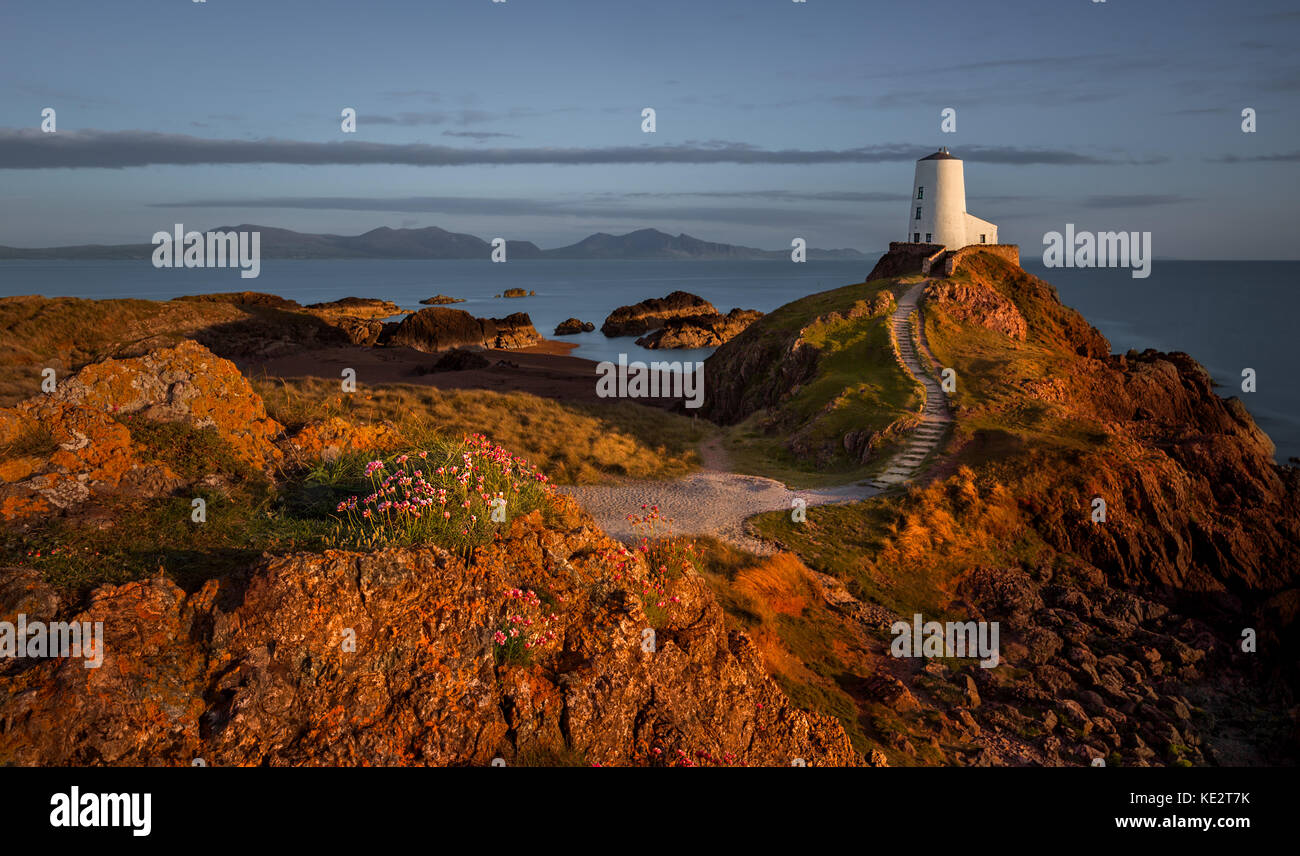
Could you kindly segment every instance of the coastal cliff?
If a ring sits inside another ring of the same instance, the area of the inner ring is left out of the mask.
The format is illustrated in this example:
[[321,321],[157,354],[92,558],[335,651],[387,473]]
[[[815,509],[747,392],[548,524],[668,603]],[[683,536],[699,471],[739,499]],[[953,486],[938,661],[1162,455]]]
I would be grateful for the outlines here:
[[[1295,468],[1275,464],[1271,444],[1237,398],[1219,398],[1206,371],[1185,353],[1111,355],[1105,338],[1061,302],[1051,286],[994,254],[972,254],[954,277],[932,281],[922,307],[927,337],[940,364],[955,371],[952,435],[926,477],[902,493],[857,504],[810,509],[806,526],[774,514],[756,520],[756,530],[791,550],[838,593],[833,614],[806,619],[832,639],[872,639],[833,679],[805,678],[808,687],[852,706],[861,718],[891,725],[857,736],[857,741],[890,743],[890,763],[1016,763],[1209,764],[1260,763],[1297,758],[1297,608],[1300,604],[1300,479]],[[1000,622],[1003,662],[995,669],[932,660],[923,665],[873,654],[888,648],[890,623],[918,614]],[[712,405],[715,412],[736,416],[761,403],[781,414],[794,398],[773,380],[793,375],[806,384],[826,371],[803,352],[794,349]],[[763,320],[713,357],[743,369],[742,339],[765,334]],[[862,674],[890,675],[903,689],[884,694],[846,679]],[[786,635],[801,639],[811,631],[793,627]],[[902,710],[894,700],[905,690],[910,701]]]

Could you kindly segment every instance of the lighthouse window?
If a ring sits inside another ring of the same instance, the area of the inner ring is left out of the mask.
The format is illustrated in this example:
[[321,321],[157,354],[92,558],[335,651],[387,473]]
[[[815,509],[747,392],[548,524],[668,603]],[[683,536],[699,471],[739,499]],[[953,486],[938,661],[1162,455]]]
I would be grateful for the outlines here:
[[926,233],[926,243],[930,243],[932,240],[932,233]]
[[923,199],[923,190],[924,190],[923,186],[918,186],[917,193],[917,200]]
[[982,244],[986,243],[986,235],[981,233],[980,238],[980,243]]
[[919,243],[920,241],[920,233],[913,233],[913,242],[915,243]]
[[921,214],[922,210],[920,206],[916,210],[915,220],[920,220],[921,218]]

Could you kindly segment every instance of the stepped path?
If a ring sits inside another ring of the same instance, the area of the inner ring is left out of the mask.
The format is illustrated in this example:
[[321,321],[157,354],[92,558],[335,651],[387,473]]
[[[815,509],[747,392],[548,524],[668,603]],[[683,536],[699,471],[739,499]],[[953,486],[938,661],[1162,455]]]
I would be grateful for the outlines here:
[[[923,421],[909,436],[902,450],[895,455],[883,472],[871,483],[880,488],[903,484],[918,475],[924,461],[939,446],[952,421],[947,398],[939,382],[923,366],[936,364],[926,342],[917,304],[928,280],[914,285],[900,298],[897,308],[891,317],[892,332],[898,354],[904,368],[925,387],[925,403],[922,413]],[[914,333],[910,318],[913,313],[917,313],[918,322]]]
[[925,459],[938,447],[951,421],[946,397],[937,381],[922,369],[921,357],[930,358],[922,330],[917,342],[909,321],[927,281],[922,281],[904,294],[891,318],[900,362],[926,388],[923,421],[910,435],[879,476],[872,481],[825,488],[791,490],[777,480],[732,472],[719,440],[713,439],[701,447],[702,470],[672,481],[627,481],[616,484],[560,487],[562,491],[575,497],[610,536],[625,541],[668,534],[664,523],[655,534],[639,530],[628,521],[628,514],[642,514],[642,506],[658,505],[662,517],[671,520],[671,534],[712,536],[761,555],[773,552],[772,545],[749,534],[744,520],[762,512],[793,509],[796,497],[810,506],[857,501],[910,481],[923,472]]

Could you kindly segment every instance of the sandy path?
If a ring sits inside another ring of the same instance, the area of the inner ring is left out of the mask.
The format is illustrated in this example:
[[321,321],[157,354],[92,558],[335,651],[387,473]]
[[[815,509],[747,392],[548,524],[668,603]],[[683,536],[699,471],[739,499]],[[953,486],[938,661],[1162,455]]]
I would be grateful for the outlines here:
[[883,474],[875,482],[793,491],[777,480],[732,472],[725,450],[716,438],[700,447],[703,470],[677,480],[626,482],[610,485],[564,487],[560,489],[574,496],[612,537],[627,542],[647,534],[633,528],[626,519],[629,514],[640,514],[642,505],[658,505],[662,516],[670,519],[673,534],[713,536],[755,553],[770,554],[774,547],[747,531],[745,519],[764,512],[792,509],[795,498],[802,498],[808,507],[861,500],[916,478],[924,469],[924,458],[938,446],[950,421],[947,400],[938,382],[923,370],[918,354],[930,355],[922,334],[920,343],[915,341],[908,322],[926,282],[915,285],[902,297],[890,320],[896,333],[900,363],[927,388],[923,423],[915,429],[904,448],[891,459]]

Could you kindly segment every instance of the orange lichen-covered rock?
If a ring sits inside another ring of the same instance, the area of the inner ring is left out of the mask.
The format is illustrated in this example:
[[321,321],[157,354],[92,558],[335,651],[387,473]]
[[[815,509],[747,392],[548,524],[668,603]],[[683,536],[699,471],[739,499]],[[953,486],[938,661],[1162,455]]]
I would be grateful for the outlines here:
[[268,417],[263,402],[232,362],[218,357],[198,343],[186,340],[174,347],[156,350],[138,358],[109,359],[86,366],[49,395],[54,400],[115,414],[138,414],[153,421],[185,421],[197,427],[214,427],[243,461],[258,467],[270,466],[278,457],[278,451],[271,441],[283,430],[281,425]]
[[[182,421],[199,428],[211,427],[227,442],[238,459],[259,468],[268,468],[280,461],[281,453],[272,440],[283,428],[266,414],[264,403],[230,361],[216,357],[199,344],[188,341],[135,358],[106,360],[86,367],[58,385],[53,392],[36,396],[10,408],[0,409],[0,445],[10,452],[0,458],[0,519],[13,520],[57,508],[66,509],[99,494],[125,490],[137,495],[162,495],[182,482],[166,465],[152,459],[132,441],[131,430],[119,418],[132,413],[150,421]],[[39,452],[24,447],[24,442],[42,446]]]
[[356,425],[338,416],[312,421],[281,441],[281,447],[288,456],[304,461],[323,460],[329,461],[345,454],[362,451],[394,449],[405,442],[404,434],[393,423],[386,421],[374,424]]
[[[647,617],[645,561],[599,531],[569,498],[555,496],[546,517],[535,511],[507,523],[498,541],[475,551],[472,563],[432,546],[364,552],[332,551],[265,557],[245,573],[210,582],[190,596],[165,579],[99,588],[76,620],[104,622],[107,650],[102,668],[86,669],[78,659],[48,660],[0,673],[0,764],[191,764],[196,757],[211,765],[490,765],[498,757],[508,764],[659,765],[837,765],[862,763],[837,721],[795,708],[767,672],[748,637],[730,628],[703,579],[689,571],[672,581],[663,596],[669,607]],[[22,592],[0,588],[0,615],[10,610]]]

